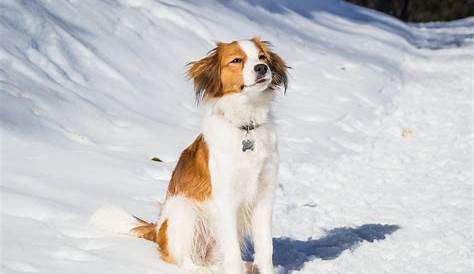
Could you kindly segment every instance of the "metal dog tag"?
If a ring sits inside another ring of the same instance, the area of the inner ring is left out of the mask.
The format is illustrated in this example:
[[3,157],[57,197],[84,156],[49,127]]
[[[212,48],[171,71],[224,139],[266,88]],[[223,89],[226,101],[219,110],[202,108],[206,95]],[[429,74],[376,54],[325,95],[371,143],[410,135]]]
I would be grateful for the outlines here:
[[249,150],[253,151],[255,146],[255,144],[254,140],[248,139],[244,139],[246,140],[242,140],[242,151],[244,152],[248,150]]

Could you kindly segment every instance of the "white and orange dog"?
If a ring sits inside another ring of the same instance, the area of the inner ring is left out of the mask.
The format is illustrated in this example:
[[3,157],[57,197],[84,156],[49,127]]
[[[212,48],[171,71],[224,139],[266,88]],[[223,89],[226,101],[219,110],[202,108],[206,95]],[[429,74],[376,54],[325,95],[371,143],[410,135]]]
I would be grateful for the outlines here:
[[276,181],[278,164],[277,140],[270,110],[272,101],[278,88],[287,88],[287,66],[283,60],[269,48],[269,43],[256,38],[249,40],[236,41],[229,43],[220,43],[203,59],[190,63],[187,71],[189,78],[193,80],[197,97],[204,102],[208,110],[203,120],[202,132],[191,145],[183,151],[171,178],[159,221],[155,223],[149,223],[139,219],[139,223],[132,231],[135,235],[156,242],[161,256],[164,261],[175,264],[194,273],[241,274],[245,272],[240,250],[246,236],[251,236],[254,242],[255,254],[254,267],[260,274],[273,274],[272,253],[273,253],[271,228],[272,218],[272,202]]

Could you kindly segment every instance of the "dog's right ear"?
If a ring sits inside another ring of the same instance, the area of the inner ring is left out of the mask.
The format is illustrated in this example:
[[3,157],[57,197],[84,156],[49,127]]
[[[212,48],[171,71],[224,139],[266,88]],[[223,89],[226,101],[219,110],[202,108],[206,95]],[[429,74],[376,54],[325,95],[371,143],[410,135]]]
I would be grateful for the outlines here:
[[270,87],[271,89],[275,89],[279,87],[283,87],[285,94],[288,87],[288,69],[290,69],[282,58],[271,49],[271,43],[268,41],[262,41],[259,37],[255,37],[251,39],[265,54],[269,60],[268,64],[271,70],[272,74],[272,81]]
[[194,88],[196,96],[197,102],[204,101],[209,100],[209,99],[222,96],[222,86],[220,74],[220,65],[219,48],[223,44],[219,42],[215,48],[208,52],[208,55],[202,59],[198,61],[194,61],[187,64],[187,74],[188,78],[193,80],[194,84]]

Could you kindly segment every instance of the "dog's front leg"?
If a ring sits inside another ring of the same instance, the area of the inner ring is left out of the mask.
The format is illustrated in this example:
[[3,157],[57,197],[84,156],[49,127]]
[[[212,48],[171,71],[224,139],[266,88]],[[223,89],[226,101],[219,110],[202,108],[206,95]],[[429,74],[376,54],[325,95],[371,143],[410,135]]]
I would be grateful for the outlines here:
[[222,263],[223,273],[228,274],[243,274],[243,262],[241,258],[241,252],[238,235],[237,222],[237,207],[233,204],[231,199],[220,198],[216,202],[216,232],[222,254]]
[[252,223],[252,229],[253,239],[255,250],[255,258],[254,263],[258,268],[260,274],[274,274],[272,260],[273,248],[271,230],[271,219],[272,211],[271,206],[266,202],[260,202],[254,210],[253,218]]
[[273,252],[272,235],[272,218],[273,194],[276,182],[277,164],[276,156],[275,158],[268,161],[264,167],[260,176],[260,183],[259,187],[260,191],[253,211],[252,220],[252,233],[255,251],[255,258],[254,263],[258,268],[260,274],[274,274],[272,259]]

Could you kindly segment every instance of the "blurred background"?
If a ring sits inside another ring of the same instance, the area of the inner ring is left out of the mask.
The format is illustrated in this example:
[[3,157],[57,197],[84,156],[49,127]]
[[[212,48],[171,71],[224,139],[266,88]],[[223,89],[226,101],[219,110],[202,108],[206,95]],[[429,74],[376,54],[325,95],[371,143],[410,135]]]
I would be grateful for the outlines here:
[[383,12],[391,15],[407,22],[420,22],[443,21],[447,21],[465,18],[474,15],[474,0],[346,0],[346,1],[354,4]]

